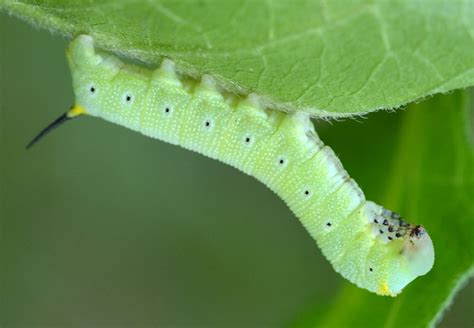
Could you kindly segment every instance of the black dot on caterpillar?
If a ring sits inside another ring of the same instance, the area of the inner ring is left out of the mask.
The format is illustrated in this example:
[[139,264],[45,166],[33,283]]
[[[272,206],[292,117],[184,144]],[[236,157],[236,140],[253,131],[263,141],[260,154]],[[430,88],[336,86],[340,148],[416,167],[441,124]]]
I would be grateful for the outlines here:
[[249,147],[249,149],[251,149],[250,146],[253,145],[254,141],[254,139],[251,133],[247,132],[243,137],[242,139],[244,146]]
[[277,162],[280,167],[281,167],[285,166],[287,161],[286,160],[284,157],[279,157],[278,160],[278,162]]
[[133,99],[132,95],[128,93],[124,95],[124,98],[125,104],[130,105],[132,103]]

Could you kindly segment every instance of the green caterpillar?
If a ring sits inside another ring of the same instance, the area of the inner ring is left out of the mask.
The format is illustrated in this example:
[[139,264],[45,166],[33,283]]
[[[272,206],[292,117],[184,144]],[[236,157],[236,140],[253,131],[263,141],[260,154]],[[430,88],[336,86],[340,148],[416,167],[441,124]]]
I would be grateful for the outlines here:
[[307,114],[299,112],[289,114],[262,108],[254,96],[245,99],[219,91],[210,77],[204,76],[199,84],[190,79],[177,78],[172,61],[164,60],[160,68],[153,71],[125,64],[116,57],[102,53],[96,53],[91,36],[81,35],[72,42],[67,53],[72,75],[77,104],[43,130],[28,146],[32,145],[49,131],[66,121],[85,114],[99,117],[140,132],[148,136],[181,146],[227,163],[260,180],[283,199],[315,240],[336,271],[358,286],[381,295],[395,295],[418,276],[426,274],[434,264],[434,251],[431,239],[422,226],[409,224],[397,214],[365,199],[363,192],[349,176],[332,150],[321,142]]

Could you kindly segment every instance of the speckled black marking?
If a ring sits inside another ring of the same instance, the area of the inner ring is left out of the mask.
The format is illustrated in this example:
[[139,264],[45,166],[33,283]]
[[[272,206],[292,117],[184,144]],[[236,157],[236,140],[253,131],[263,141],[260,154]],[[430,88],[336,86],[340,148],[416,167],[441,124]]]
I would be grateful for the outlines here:
[[416,237],[418,238],[422,236],[425,232],[424,228],[420,225],[417,225],[412,229],[410,233],[410,237]]
[[424,232],[423,227],[419,226],[415,226],[408,223],[403,219],[400,215],[385,209],[382,209],[381,214],[375,215],[373,220],[373,224],[377,225],[377,228],[380,234],[387,233],[388,240],[394,240],[395,238],[399,238],[409,236],[412,238],[419,238]]

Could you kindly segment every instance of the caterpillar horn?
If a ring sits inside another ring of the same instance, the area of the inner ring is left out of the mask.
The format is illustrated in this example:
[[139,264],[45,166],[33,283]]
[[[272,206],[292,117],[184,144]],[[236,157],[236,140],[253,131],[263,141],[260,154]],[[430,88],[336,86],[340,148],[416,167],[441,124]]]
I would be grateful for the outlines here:
[[87,113],[85,111],[81,106],[77,105],[73,105],[70,110],[63,114],[51,123],[30,141],[26,147],[26,150],[30,148],[46,135],[50,132],[64,123]]

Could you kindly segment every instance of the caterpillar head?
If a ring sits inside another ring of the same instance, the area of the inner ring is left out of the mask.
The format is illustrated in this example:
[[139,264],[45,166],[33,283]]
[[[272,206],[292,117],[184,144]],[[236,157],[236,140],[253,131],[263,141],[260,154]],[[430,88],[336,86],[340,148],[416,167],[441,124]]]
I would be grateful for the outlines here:
[[409,283],[419,276],[422,276],[430,271],[434,263],[434,249],[432,241],[429,235],[422,225],[409,224],[398,214],[377,206],[378,210],[374,211],[372,215],[372,222],[375,234],[381,247],[382,262],[385,267],[382,271],[375,288],[378,294],[395,296]]
[[394,274],[392,278],[392,287],[388,289],[394,294],[398,294],[406,285],[419,276],[424,275],[430,271],[434,263],[434,249],[432,241],[429,235],[421,225],[410,225],[410,231],[404,238],[401,249],[398,251],[400,259],[399,258],[400,265],[399,266],[400,270],[399,274]]
[[434,262],[434,250],[431,238],[423,226],[419,225],[415,226],[412,225],[408,236],[405,241],[404,246],[401,253],[406,257],[408,270],[415,276],[420,276],[425,274],[431,270]]

